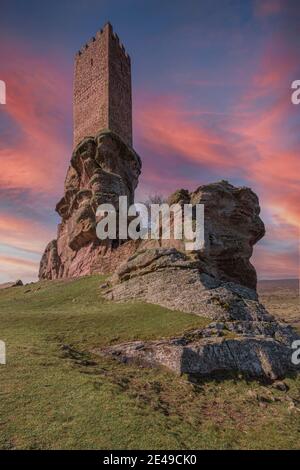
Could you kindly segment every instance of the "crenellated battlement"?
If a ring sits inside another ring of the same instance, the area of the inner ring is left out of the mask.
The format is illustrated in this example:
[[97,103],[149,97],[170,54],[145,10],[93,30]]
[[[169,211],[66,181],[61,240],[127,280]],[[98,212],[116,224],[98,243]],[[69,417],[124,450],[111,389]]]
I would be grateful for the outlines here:
[[128,61],[130,61],[130,57],[125,48],[118,35],[113,30],[112,26],[109,22],[105,24],[103,28],[97,31],[95,36],[94,36],[82,46],[76,54],[76,56],[81,56],[89,47],[91,45],[96,41],[100,40],[101,41],[106,30],[107,29],[112,38],[116,41],[118,45],[123,52]]
[[110,129],[121,137],[128,145],[132,146],[132,112],[131,89],[131,63],[130,58],[118,36],[113,30],[112,26],[109,22],[81,47],[75,57],[74,88],[74,147],[87,136],[95,135],[104,128]]

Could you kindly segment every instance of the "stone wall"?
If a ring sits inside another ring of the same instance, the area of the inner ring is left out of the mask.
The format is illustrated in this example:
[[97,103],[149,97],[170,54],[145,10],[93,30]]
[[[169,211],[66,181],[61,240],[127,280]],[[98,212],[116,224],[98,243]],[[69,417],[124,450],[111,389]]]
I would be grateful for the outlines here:
[[108,83],[109,87],[109,129],[120,135],[126,144],[132,147],[132,101],[131,78],[131,64],[129,56],[126,53],[123,45],[119,43],[119,38],[111,32],[109,35],[109,77]]

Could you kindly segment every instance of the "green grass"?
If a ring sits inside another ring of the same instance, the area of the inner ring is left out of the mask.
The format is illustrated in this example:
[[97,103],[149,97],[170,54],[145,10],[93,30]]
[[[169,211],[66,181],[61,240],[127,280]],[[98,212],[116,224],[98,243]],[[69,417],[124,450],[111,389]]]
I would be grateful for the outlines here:
[[[104,277],[93,276],[76,280],[44,282],[0,291],[0,338],[7,343],[7,365],[0,365],[0,448],[5,449],[84,449],[88,448],[109,449],[132,449],[255,448],[299,448],[300,424],[298,411],[289,409],[286,394],[257,383],[234,378],[205,380],[192,383],[165,370],[145,368],[132,365],[125,365],[111,359],[94,356],[90,352],[93,348],[135,339],[154,339],[172,336],[207,324],[207,319],[172,311],[158,306],[141,303],[119,304],[103,300],[99,287]],[[288,378],[290,400],[299,400],[299,380]],[[249,395],[249,389],[268,399],[261,400]]]

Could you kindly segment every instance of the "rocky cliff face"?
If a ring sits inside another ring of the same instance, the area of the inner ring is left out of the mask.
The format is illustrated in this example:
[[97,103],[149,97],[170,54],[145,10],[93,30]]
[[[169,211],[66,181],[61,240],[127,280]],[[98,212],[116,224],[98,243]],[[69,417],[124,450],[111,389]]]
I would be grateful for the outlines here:
[[[102,132],[95,138],[86,138],[78,145],[73,154],[66,176],[63,198],[57,203],[56,210],[62,219],[58,227],[57,239],[52,241],[47,245],[40,264],[39,279],[52,279],[81,276],[95,272],[107,272],[113,269],[114,265],[110,254],[115,253],[115,263],[124,258],[134,251],[134,245],[123,248],[116,253],[114,242],[100,242],[96,235],[96,208],[103,203],[112,203],[117,209],[119,195],[127,196],[129,205],[133,203],[135,190],[141,170],[141,161],[138,155],[130,148],[113,132]],[[103,264],[98,262],[103,258]]]

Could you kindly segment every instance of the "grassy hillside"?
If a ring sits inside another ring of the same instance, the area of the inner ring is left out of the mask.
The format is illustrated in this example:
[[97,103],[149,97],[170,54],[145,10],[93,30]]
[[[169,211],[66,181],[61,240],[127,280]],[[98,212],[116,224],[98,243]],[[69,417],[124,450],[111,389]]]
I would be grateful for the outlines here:
[[168,371],[121,364],[111,359],[96,357],[90,353],[92,348],[129,340],[168,337],[207,324],[206,319],[143,303],[117,304],[103,300],[98,287],[103,278],[95,276],[67,282],[58,281],[44,282],[0,291],[0,338],[7,343],[7,365],[0,365],[0,448],[4,449],[119,448],[185,449],[200,448],[300,448],[300,433],[298,404],[300,381],[290,378],[286,380],[290,388],[287,394],[269,386],[234,378],[207,380],[192,384],[184,377],[177,377]]

